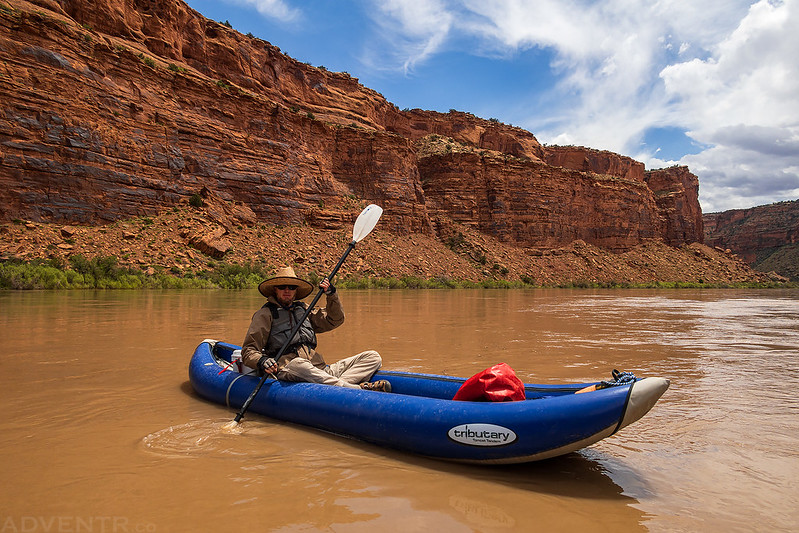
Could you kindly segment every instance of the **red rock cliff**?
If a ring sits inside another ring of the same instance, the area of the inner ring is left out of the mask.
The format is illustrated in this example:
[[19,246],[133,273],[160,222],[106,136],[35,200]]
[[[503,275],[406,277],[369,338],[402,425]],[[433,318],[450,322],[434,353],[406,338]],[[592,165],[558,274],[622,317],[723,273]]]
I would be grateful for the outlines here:
[[[93,224],[153,213],[207,187],[228,202],[249,206],[259,220],[278,224],[307,223],[328,228],[345,226],[366,202],[376,202],[386,208],[382,226],[398,233],[435,233],[431,216],[448,217],[526,247],[564,246],[576,238],[619,251],[649,238],[663,238],[674,244],[702,239],[701,219],[695,219],[696,187],[673,189],[643,175],[643,164],[618,155],[584,149],[582,155],[557,147],[542,148],[531,132],[459,112],[402,111],[346,73],[335,73],[300,63],[263,40],[249,37],[201,16],[180,1],[108,0],[85,2],[74,0],[7,0],[0,9],[0,217]],[[476,152],[470,154],[421,154],[418,144],[435,134]],[[652,192],[656,182],[674,196]]]
[[708,245],[731,249],[749,263],[760,262],[773,252],[783,247],[799,243],[799,200],[795,201],[783,202],[746,209],[739,209],[716,213],[710,213],[704,216],[705,226],[705,240]]
[[450,215],[457,222],[474,227],[503,241],[515,242],[530,248],[555,248],[579,239],[612,250],[626,250],[645,240],[659,237],[658,209],[646,184],[562,168],[554,168],[539,161],[464,153],[427,156],[420,161],[419,166],[428,202],[428,211]]
[[624,179],[644,183],[645,168],[644,164],[625,156],[606,151],[602,151],[583,147],[563,146],[548,146],[545,150],[545,155],[544,159],[547,164],[584,172],[609,175]]
[[[0,217],[84,223],[106,222],[155,212],[208,186],[229,201],[248,204],[262,221],[284,224],[323,219],[327,225],[348,221],[363,199],[382,203],[387,212],[386,225],[399,232],[431,232],[419,183],[415,156],[407,139],[382,131],[334,124],[309,111],[309,106],[338,117],[361,106],[363,123],[380,107],[391,108],[380,96],[343,76],[323,72],[280,55],[270,44],[248,39],[191,11],[183,3],[163,2],[138,12],[130,4],[62,2],[63,10],[78,20],[17,1],[13,9],[0,11],[0,42],[5,69],[0,85],[3,95],[0,134],[3,144],[0,178]],[[241,68],[244,55],[260,63],[258,81],[247,84],[265,89],[256,93],[230,80],[246,81],[242,69],[237,76],[221,77]],[[330,91],[315,99],[312,76],[324,79],[329,86],[350,84],[349,100],[333,98]],[[269,86],[269,72],[280,70],[281,87]],[[302,110],[292,104],[304,96],[309,103]],[[185,26],[187,35],[174,30]]]
[[646,182],[653,193],[658,207],[662,230],[661,235],[666,243],[674,245],[689,242],[704,242],[704,236],[702,212],[698,199],[699,185],[699,179],[684,166],[675,166],[670,168],[647,171],[645,176]]

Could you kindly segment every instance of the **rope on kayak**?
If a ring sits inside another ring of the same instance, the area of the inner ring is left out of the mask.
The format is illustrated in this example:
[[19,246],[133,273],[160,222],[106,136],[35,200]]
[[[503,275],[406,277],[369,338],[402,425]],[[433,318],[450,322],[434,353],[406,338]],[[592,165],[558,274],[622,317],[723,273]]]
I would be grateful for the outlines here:
[[231,407],[230,402],[230,392],[232,388],[236,381],[245,376],[245,374],[240,374],[240,375],[233,379],[229,385],[226,391],[225,398],[225,400],[227,407]]
[[601,381],[596,387],[596,389],[600,389],[623,385],[632,383],[636,381],[636,376],[631,372],[621,372],[613,368],[612,373],[613,380]]

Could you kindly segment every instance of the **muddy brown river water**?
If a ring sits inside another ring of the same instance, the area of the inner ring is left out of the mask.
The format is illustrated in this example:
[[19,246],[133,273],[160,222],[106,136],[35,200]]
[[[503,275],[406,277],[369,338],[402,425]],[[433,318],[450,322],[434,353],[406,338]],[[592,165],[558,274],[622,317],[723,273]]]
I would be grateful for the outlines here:
[[570,291],[566,290],[341,291],[348,319],[341,328],[320,337],[320,349],[330,361],[371,348],[381,351],[386,369],[469,376],[497,362],[508,362],[525,382],[552,383],[608,379],[612,368],[670,378],[672,386],[647,416],[608,439],[576,453],[543,462],[497,467],[459,465],[416,457],[248,414],[238,435],[221,429],[236,413],[195,397],[188,382],[187,367],[192,350],[206,337],[240,343],[251,316],[263,301],[256,291],[0,292],[0,337],[5,348],[0,360],[0,532],[331,531],[337,532],[408,531],[470,532],[521,531],[798,531],[799,520],[799,290]]

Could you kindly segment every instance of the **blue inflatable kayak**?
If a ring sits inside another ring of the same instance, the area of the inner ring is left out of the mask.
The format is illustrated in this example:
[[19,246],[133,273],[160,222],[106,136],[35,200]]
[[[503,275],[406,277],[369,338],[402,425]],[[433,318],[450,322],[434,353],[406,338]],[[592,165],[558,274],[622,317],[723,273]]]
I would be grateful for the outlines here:
[[[465,462],[493,464],[529,462],[566,454],[590,445],[613,434],[646,414],[670,385],[668,380],[656,377],[636,379],[632,382],[580,394],[575,392],[596,383],[553,385],[525,385],[526,400],[496,403],[455,401],[451,399],[467,378],[402,372],[380,371],[372,379],[385,379],[391,383],[392,393],[386,393],[309,383],[295,383],[268,379],[252,403],[248,412],[303,425],[382,446],[434,458]],[[239,346],[207,339],[199,345],[192,356],[189,368],[190,381],[197,394],[206,399],[238,410],[261,379],[252,374],[242,374],[232,360]]]

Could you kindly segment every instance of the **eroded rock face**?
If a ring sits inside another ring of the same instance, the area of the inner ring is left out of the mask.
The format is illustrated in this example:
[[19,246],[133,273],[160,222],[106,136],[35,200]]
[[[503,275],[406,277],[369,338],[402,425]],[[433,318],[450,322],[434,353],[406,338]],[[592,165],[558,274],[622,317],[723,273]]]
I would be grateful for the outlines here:
[[[80,18],[80,24],[55,12],[26,11],[20,3],[15,10],[0,12],[0,54],[7,59],[2,84],[0,207],[0,217],[86,224],[100,223],[154,213],[208,187],[228,201],[246,204],[262,222],[300,224],[321,209],[341,224],[348,224],[367,201],[381,201],[387,213],[384,223],[400,232],[430,232],[409,140],[381,131],[338,126],[269,98],[270,91],[252,92],[188,66],[165,61],[200,54],[192,46],[227,48],[244,37],[202,18],[182,4],[168,2],[152,4],[158,12],[131,12],[126,4],[62,2],[64,11]],[[197,42],[174,30],[174,26],[192,27],[206,26]],[[308,87],[287,82],[287,97],[300,97]],[[210,55],[207,63],[223,69],[241,68]],[[154,34],[173,44],[156,46],[164,55],[153,55]],[[276,66],[299,69],[295,61],[281,56]],[[95,25],[118,33],[109,36],[86,28]],[[264,42],[262,60],[276,51]],[[364,100],[375,95],[364,89]],[[96,13],[108,10],[112,16]]]
[[386,129],[415,141],[430,135],[437,135],[450,138],[457,143],[471,146],[477,149],[501,152],[517,157],[541,160],[544,156],[543,148],[533,134],[522,129],[509,126],[490,120],[481,119],[469,113],[454,111],[445,114],[416,109],[405,112],[390,113],[386,118]]
[[631,158],[610,152],[581,147],[565,146],[548,146],[545,151],[544,161],[550,165],[585,172],[608,175],[641,183],[645,182],[645,167],[643,163],[636,161]]
[[660,229],[657,207],[649,189],[645,184],[561,168],[552,167],[541,162],[513,158],[485,157],[475,153],[458,153],[423,158],[418,164],[430,212],[447,214],[455,221],[478,229],[506,242],[515,242],[529,248],[555,248],[576,240],[581,240],[604,248],[619,251],[628,249],[644,240],[660,237]]
[[[0,16],[0,220],[20,219],[68,224],[96,224],[156,213],[206,189],[244,213],[238,223],[310,224],[327,230],[347,227],[367,203],[378,203],[386,210],[380,226],[399,234],[436,234],[435,217],[448,217],[520,246],[539,248],[562,246],[576,240],[621,251],[653,237],[675,244],[702,240],[696,185],[683,173],[650,176],[637,161],[604,151],[541,146],[531,132],[460,112],[401,111],[353,77],[300,63],[265,41],[247,36],[203,17],[180,1],[106,0],[87,2],[75,0],[8,1]],[[420,156],[415,142],[434,133],[476,150],[471,153]]]
[[763,260],[765,256],[783,247],[799,243],[799,200],[795,201],[783,202],[746,209],[738,209],[704,215],[705,225],[705,241],[709,245],[731,250],[739,255],[750,264]]
[[675,166],[664,169],[654,170],[646,172],[646,182],[653,193],[658,207],[662,227],[661,236],[667,244],[675,245],[694,242],[704,243],[704,234],[702,212],[698,199],[699,189],[699,179],[685,166]]

